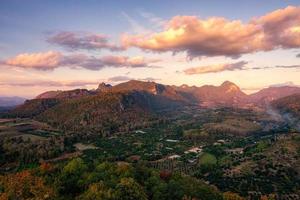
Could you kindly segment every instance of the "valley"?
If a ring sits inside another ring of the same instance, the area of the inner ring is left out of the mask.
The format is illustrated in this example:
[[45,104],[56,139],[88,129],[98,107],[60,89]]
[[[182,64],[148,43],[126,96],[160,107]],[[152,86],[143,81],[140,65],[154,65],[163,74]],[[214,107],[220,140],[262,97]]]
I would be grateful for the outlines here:
[[[281,105],[282,101],[287,101],[288,96],[273,102],[264,107],[266,100],[260,101],[255,106],[249,107],[249,100],[236,101],[235,106],[228,107],[222,102],[216,100],[209,106],[197,105],[196,101],[187,102],[191,93],[170,89],[170,86],[160,86],[154,83],[140,82],[130,82],[125,91],[122,86],[111,86],[103,92],[103,83],[101,93],[90,92],[84,93],[76,91],[74,96],[73,91],[67,92],[61,97],[42,95],[35,99],[28,101],[9,112],[3,112],[0,122],[0,171],[5,177],[23,170],[34,172],[44,165],[58,168],[69,165],[73,162],[82,162],[90,166],[99,163],[128,167],[133,167],[135,171],[142,166],[148,170],[159,173],[161,177],[190,177],[196,181],[200,181],[209,187],[217,187],[218,193],[224,196],[231,194],[245,198],[258,199],[264,196],[270,198],[275,195],[279,199],[299,198],[300,178],[300,152],[298,128],[298,121],[285,120],[285,115],[289,113],[298,120],[298,101],[291,95],[291,106]],[[56,190],[56,195],[68,196],[73,194],[71,187],[62,193]],[[271,107],[277,113],[277,117],[266,111]],[[230,98],[236,99],[234,95]]]

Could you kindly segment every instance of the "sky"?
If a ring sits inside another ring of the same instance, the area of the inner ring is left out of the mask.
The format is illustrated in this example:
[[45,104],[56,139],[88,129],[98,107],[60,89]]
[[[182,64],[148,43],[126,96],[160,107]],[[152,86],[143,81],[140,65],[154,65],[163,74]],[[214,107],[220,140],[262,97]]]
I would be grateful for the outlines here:
[[101,82],[116,84],[133,79],[144,81],[153,81],[164,84],[173,85],[218,85],[227,80],[234,82],[246,93],[252,93],[269,86],[288,85],[300,85],[300,0],[270,0],[266,1],[256,0],[247,1],[243,0],[229,0],[225,1],[213,0],[208,1],[190,0],[143,0],[122,0],[118,1],[86,0],[0,0],[0,96],[17,96],[32,98],[45,91],[52,90],[67,90],[77,88],[94,89]]

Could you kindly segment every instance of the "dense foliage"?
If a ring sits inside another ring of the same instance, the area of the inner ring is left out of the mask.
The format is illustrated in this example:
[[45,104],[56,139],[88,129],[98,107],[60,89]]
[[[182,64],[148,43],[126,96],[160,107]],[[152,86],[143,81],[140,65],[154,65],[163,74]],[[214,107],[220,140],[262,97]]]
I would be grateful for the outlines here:
[[0,177],[0,199],[67,199],[90,200],[94,199],[109,200],[138,200],[155,199],[159,200],[168,199],[201,199],[206,200],[217,199],[222,199],[222,194],[216,189],[194,178],[163,172],[161,172],[147,168],[141,163],[133,165],[126,163],[119,163],[115,164],[106,162],[102,163],[88,163],[79,158],[76,158],[64,164],[53,165],[44,163],[36,169],[28,170],[19,173],[7,175]]

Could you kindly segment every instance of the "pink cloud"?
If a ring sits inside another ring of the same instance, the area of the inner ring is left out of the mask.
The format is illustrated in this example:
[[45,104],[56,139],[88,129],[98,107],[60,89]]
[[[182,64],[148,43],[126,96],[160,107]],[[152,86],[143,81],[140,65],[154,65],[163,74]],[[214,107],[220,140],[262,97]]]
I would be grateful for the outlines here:
[[131,80],[147,81],[156,81],[161,80],[156,78],[150,77],[136,79],[132,77],[128,76],[113,76],[115,77],[111,77],[107,80],[110,82],[115,82],[115,83],[128,81]]
[[83,81],[79,80],[73,81],[61,81],[43,80],[38,79],[34,80],[29,80],[25,79],[27,80],[15,80],[11,81],[7,80],[0,80],[0,86],[4,86],[21,87],[85,87],[89,85],[96,85],[100,82],[98,81]]
[[135,57],[119,56],[107,56],[96,58],[98,57],[88,56],[84,54],[79,54],[63,55],[62,53],[53,51],[47,51],[49,52],[37,53],[33,53],[31,54],[27,53],[21,54],[3,61],[2,64],[24,68],[27,68],[39,70],[53,70],[60,67],[81,68],[92,70],[99,70],[106,67],[116,67],[114,68],[123,67],[133,68],[142,67],[146,67],[150,68],[155,67],[150,64],[157,62],[158,60],[151,59],[147,59],[139,56]]
[[239,20],[230,20],[219,17],[213,17],[206,19],[201,19],[195,16],[176,16],[169,20],[163,31],[150,34],[124,35],[122,38],[122,44],[126,47],[137,47],[145,50],[157,52],[165,52],[169,51],[174,53],[179,52],[187,52],[188,57],[215,56],[226,56],[236,58],[243,54],[252,53],[260,51],[270,51],[278,48],[287,49],[300,47],[300,7],[290,6],[267,14],[261,17],[255,18],[246,24]]
[[31,68],[43,70],[46,69],[48,70],[56,68],[62,60],[63,56],[61,53],[52,51],[47,51],[49,52],[41,53],[35,53],[31,54],[27,53],[21,54],[18,55],[3,62],[7,65],[22,67],[23,68]]
[[246,70],[245,69],[246,66],[245,65],[249,62],[241,61],[239,62],[227,64],[229,63],[225,64],[210,65],[197,67],[189,68],[185,70],[184,71],[185,74],[190,75],[198,74],[215,73],[225,71]]

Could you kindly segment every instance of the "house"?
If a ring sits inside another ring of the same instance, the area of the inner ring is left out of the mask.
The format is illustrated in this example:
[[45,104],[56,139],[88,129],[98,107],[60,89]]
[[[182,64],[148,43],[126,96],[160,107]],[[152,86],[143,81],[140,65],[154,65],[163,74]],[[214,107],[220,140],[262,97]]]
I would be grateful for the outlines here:
[[136,130],[135,133],[137,133],[138,134],[139,133],[143,134],[147,133],[141,130]]
[[172,159],[171,160],[180,158],[182,156],[180,156],[176,154],[169,156],[168,159]]
[[192,153],[198,153],[202,152],[202,148],[198,147],[194,147],[184,152],[185,154]]
[[226,142],[227,141],[221,139],[216,141],[221,144],[225,144]]
[[196,162],[198,160],[196,159],[188,159],[188,162],[192,164]]
[[175,143],[179,142],[179,140],[167,139],[166,142],[170,142]]

